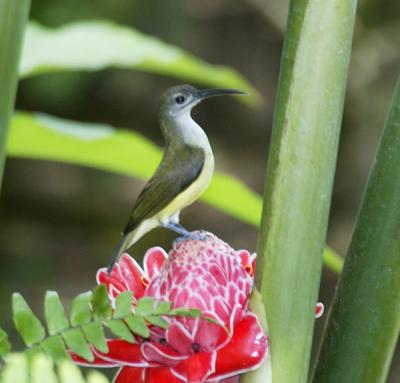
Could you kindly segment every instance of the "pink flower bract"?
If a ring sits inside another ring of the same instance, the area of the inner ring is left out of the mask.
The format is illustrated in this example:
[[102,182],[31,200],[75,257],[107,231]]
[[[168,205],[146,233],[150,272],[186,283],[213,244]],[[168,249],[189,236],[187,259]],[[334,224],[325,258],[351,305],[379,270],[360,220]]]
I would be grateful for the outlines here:
[[[97,278],[98,283],[106,285],[111,302],[123,291],[132,291],[134,298],[134,306],[139,298],[146,296],[152,297],[159,301],[170,301],[173,308],[196,308],[201,310],[202,318],[192,318],[183,316],[165,317],[169,325],[166,330],[158,327],[149,325],[151,335],[149,339],[137,339],[136,343],[132,344],[120,339],[108,340],[109,352],[105,355],[94,349],[95,359],[94,363],[89,363],[73,355],[74,360],[80,364],[102,367],[121,367],[115,379],[115,383],[203,383],[207,382],[234,383],[239,382],[239,374],[259,367],[266,358],[268,349],[268,339],[261,328],[256,316],[248,309],[248,302],[252,287],[255,262],[255,256],[244,250],[235,251],[229,245],[210,233],[202,233],[208,236],[203,240],[185,239],[175,243],[174,248],[168,255],[163,249],[156,247],[148,250],[144,258],[144,271],[129,254],[124,254],[109,276],[105,268],[98,271]],[[212,323],[203,317],[213,318]]]

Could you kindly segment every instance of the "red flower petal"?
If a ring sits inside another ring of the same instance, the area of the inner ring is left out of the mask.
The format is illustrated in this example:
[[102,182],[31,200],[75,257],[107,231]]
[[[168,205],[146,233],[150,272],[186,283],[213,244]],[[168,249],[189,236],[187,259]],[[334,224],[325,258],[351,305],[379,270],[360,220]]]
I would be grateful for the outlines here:
[[144,382],[143,377],[144,373],[144,369],[142,368],[130,367],[122,367],[118,372],[113,381],[113,383],[142,383]]
[[[166,367],[157,367],[159,368],[155,368],[147,369],[145,375],[144,383],[183,383],[187,381],[183,380],[173,374],[170,368]],[[131,381],[128,383],[136,383],[136,381]],[[121,383],[119,382],[114,382],[117,383]]]
[[90,367],[97,367],[101,368],[106,367],[104,368],[113,367],[117,367],[118,363],[105,360],[102,358],[94,354],[95,358],[93,362],[90,362],[86,360],[71,352],[69,352],[69,354],[74,362],[81,366]]
[[260,326],[255,315],[251,313],[247,313],[244,317],[242,321],[238,323],[235,327],[233,336],[227,345],[218,351],[216,362],[216,374],[212,377],[229,377],[258,367],[263,361],[267,354],[268,344],[268,340]]
[[190,357],[180,363],[175,367],[171,369],[173,373],[184,381],[190,383],[204,382],[206,379],[208,377],[215,372],[215,366],[216,352],[212,353],[200,352],[201,353],[194,354]]
[[[222,324],[212,323],[202,318],[198,318],[197,330],[194,338],[194,342],[200,345],[202,351],[207,352],[211,352],[217,349],[218,346],[220,346],[227,341],[228,335],[228,329],[224,328]],[[218,319],[211,313],[207,312],[203,312],[203,316],[204,315],[214,320]]]
[[170,346],[166,345],[157,344],[146,342],[141,345],[141,352],[143,356],[147,361],[152,362],[158,365],[170,366],[174,366],[178,364],[181,360],[186,358],[186,356],[178,353],[171,348]]
[[234,376],[226,379],[220,380],[217,382],[213,382],[216,383],[239,383],[240,376],[238,375],[236,376]]
[[137,299],[143,296],[145,288],[148,282],[143,270],[134,259],[127,254],[124,254],[118,263],[114,267],[110,275],[108,274],[108,270],[105,268],[100,269],[97,273],[96,279],[98,284],[105,284],[111,298],[115,298],[120,292],[127,291],[132,291],[134,297]]
[[160,247],[153,247],[146,252],[143,261],[145,273],[150,280],[155,274],[159,273],[164,264],[168,257],[168,254]]
[[128,291],[132,291],[135,298],[139,298],[143,296],[145,288],[147,284],[147,279],[144,275],[144,272],[137,262],[133,258],[127,254],[123,254],[118,264],[119,264],[120,268],[119,273],[122,280],[125,281]]
[[173,321],[170,325],[166,331],[166,338],[167,342],[172,348],[178,352],[183,355],[188,355],[192,350],[191,346],[193,342],[191,335],[181,322]]
[[324,311],[324,304],[320,302],[319,301],[316,305],[315,312],[315,318],[319,318],[323,315]]
[[154,366],[155,364],[150,363],[142,357],[141,349],[141,345],[136,343],[132,344],[120,339],[114,339],[107,342],[110,351],[106,354],[100,353],[99,351],[95,351],[96,355],[100,358],[115,364],[122,365],[129,365],[135,367],[145,367]]

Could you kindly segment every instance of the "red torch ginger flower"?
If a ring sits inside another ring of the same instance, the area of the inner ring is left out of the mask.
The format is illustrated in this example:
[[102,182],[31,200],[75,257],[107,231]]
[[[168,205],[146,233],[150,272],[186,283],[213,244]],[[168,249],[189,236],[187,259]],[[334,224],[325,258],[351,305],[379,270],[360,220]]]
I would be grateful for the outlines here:
[[[112,301],[123,291],[133,291],[134,303],[143,296],[153,297],[158,301],[168,301],[172,303],[172,308],[196,308],[201,310],[202,317],[192,318],[181,316],[165,318],[169,325],[167,330],[150,325],[151,338],[132,344],[119,339],[108,340],[109,352],[105,355],[94,349],[96,358],[91,366],[108,367],[121,367],[115,379],[115,383],[218,383],[239,383],[239,374],[255,369],[261,365],[267,356],[268,340],[255,315],[248,309],[248,302],[252,287],[255,257],[246,251],[235,251],[227,244],[210,233],[206,233],[207,237],[203,240],[186,239],[175,243],[174,249],[168,254],[162,249],[158,247],[148,250],[144,258],[144,271],[129,254],[124,254],[109,276],[106,269],[99,270],[97,277],[98,283],[106,285],[109,296]],[[77,357],[73,357],[77,362],[89,365]],[[203,317],[212,318],[211,322]]]

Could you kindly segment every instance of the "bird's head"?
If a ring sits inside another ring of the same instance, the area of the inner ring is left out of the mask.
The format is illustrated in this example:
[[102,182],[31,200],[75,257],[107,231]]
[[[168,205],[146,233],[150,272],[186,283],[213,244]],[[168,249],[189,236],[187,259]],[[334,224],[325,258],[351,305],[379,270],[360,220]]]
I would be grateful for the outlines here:
[[189,85],[180,85],[169,88],[163,95],[161,99],[160,109],[162,114],[167,114],[173,117],[177,117],[182,114],[190,112],[192,108],[203,100],[210,97],[224,95],[246,94],[243,92],[238,90],[228,89],[207,89],[199,90]]

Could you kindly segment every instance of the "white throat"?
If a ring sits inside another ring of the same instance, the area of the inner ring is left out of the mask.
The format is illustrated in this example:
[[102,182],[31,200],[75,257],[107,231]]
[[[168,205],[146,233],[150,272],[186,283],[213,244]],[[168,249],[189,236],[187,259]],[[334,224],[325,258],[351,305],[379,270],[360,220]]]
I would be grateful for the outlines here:
[[185,143],[191,146],[199,147],[203,149],[207,152],[211,152],[211,148],[206,134],[203,130],[192,118],[190,114],[190,110],[188,110],[183,113],[175,117],[175,122],[177,126],[181,132],[183,139]]

